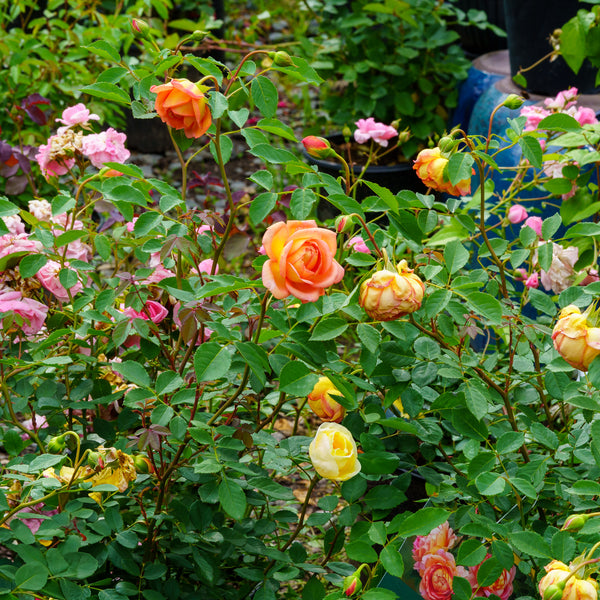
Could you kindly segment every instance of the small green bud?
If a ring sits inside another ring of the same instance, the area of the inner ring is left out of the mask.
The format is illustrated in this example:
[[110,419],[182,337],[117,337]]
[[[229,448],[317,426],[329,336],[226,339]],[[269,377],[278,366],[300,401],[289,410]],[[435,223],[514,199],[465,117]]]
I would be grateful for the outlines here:
[[137,37],[150,41],[152,38],[149,25],[144,21],[137,18],[133,18],[131,22],[131,27],[133,34]]
[[568,516],[564,524],[561,529],[568,531],[579,531],[585,524],[590,516],[583,514],[576,514]]
[[543,600],[561,600],[564,592],[565,585],[564,581],[560,581],[555,584],[550,585],[544,590],[543,595]]
[[293,65],[293,61],[288,53],[284,51],[276,51],[272,57],[272,59],[275,65],[284,67]]
[[509,94],[504,101],[502,105],[512,110],[520,108],[523,104],[525,100],[520,96],[516,94]]
[[204,31],[200,30],[196,30],[192,33],[191,38],[192,40],[197,42],[201,42],[202,41],[207,37],[208,33]]
[[441,152],[445,153],[449,153],[453,151],[453,150],[457,144],[456,140],[449,136],[444,136],[438,141],[438,146]]
[[356,572],[346,577],[343,582],[343,590],[346,596],[349,597],[360,591],[362,588],[362,584],[360,578],[360,573]]
[[89,452],[87,456],[87,460],[88,464],[91,468],[95,470],[104,468],[105,464],[101,454],[98,452]]
[[52,437],[48,442],[46,448],[48,453],[55,454],[59,454],[65,449],[66,445],[66,435],[64,434],[60,436]]
[[342,215],[336,218],[335,224],[337,233],[342,233],[349,230],[353,226],[354,222],[354,217],[346,215]]

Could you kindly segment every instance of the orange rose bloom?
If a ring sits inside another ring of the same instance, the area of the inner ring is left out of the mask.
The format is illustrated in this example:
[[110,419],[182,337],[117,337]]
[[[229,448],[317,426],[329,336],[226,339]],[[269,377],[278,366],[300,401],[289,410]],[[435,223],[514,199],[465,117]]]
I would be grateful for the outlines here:
[[582,371],[587,371],[592,360],[600,354],[600,328],[590,326],[587,321],[590,308],[581,314],[579,308],[573,305],[569,305],[560,312],[558,320],[553,330],[552,337],[554,346],[559,353],[571,366]]
[[332,396],[342,395],[327,377],[320,377],[317,383],[314,387],[312,391],[308,396],[308,403],[313,412],[324,421],[329,422],[340,422],[343,418],[346,411],[339,403],[334,400]]
[[263,284],[278,300],[292,295],[304,302],[315,301],[325,293],[325,289],[342,280],[345,270],[334,258],[337,247],[335,233],[317,226],[315,221],[299,221],[277,222],[268,228],[263,237],[263,247],[269,259],[263,264],[262,273]]
[[452,185],[450,181],[444,177],[444,172],[445,168],[448,163],[448,159],[442,156],[440,148],[436,148],[423,150],[418,154],[413,167],[416,170],[417,174],[426,186],[438,191],[442,191],[454,196],[460,196],[470,194],[470,178],[459,181],[456,185]]
[[396,271],[385,269],[378,271],[361,285],[359,297],[359,304],[371,318],[380,321],[388,321],[397,319],[418,309],[421,305],[425,289],[424,285],[420,278],[409,269],[406,260],[402,260],[398,265]]
[[187,138],[199,138],[207,131],[213,121],[206,98],[201,87],[186,79],[174,79],[167,83],[151,87],[150,91],[157,94],[155,109],[163,122],[173,129],[182,130]]

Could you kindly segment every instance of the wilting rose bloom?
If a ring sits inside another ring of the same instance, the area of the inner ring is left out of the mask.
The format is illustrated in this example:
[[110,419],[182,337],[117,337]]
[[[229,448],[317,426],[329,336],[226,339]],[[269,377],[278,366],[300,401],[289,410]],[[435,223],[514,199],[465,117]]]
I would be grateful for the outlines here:
[[48,144],[39,146],[35,159],[38,163],[43,174],[47,178],[53,176],[58,176],[66,174],[75,164],[75,159],[64,156],[59,158],[53,158],[52,139],[51,137]]
[[41,251],[42,247],[41,243],[35,240],[30,239],[28,234],[24,233],[15,235],[11,233],[0,236],[0,258],[11,254],[23,252],[34,253]]
[[466,577],[467,571],[462,567],[456,567],[454,556],[445,550],[439,549],[435,553],[425,555],[422,560],[421,581],[419,587],[419,591],[425,600],[450,600],[453,593],[452,585],[454,576]]
[[359,296],[359,304],[373,320],[388,321],[397,319],[419,309],[423,299],[425,287],[422,281],[408,266],[406,260],[401,260],[396,271],[385,269],[376,272],[361,285]]
[[32,200],[28,202],[29,212],[37,219],[40,221],[50,221],[52,217],[52,208],[50,203],[46,200]]
[[359,235],[355,236],[348,241],[347,245],[351,248],[356,252],[366,253],[370,254],[371,252],[367,246],[363,238]]
[[279,300],[292,295],[304,302],[316,301],[332,285],[342,280],[345,269],[334,259],[337,248],[335,233],[317,226],[315,221],[298,221],[278,222],[268,227],[263,237],[263,246],[269,259],[262,266],[262,281],[266,288]]
[[427,187],[440,191],[446,192],[451,195],[456,196],[462,196],[470,193],[470,187],[471,183],[470,178],[461,180],[457,184],[452,185],[449,179],[446,178],[444,172],[449,160],[442,156],[440,148],[437,147],[432,149],[424,149],[418,154],[413,167],[419,177]]
[[344,417],[346,410],[333,398],[336,396],[341,396],[341,394],[327,377],[320,377],[316,385],[308,396],[308,403],[313,412],[324,421],[329,422],[340,422]]
[[542,235],[542,227],[543,221],[541,217],[534,216],[532,217],[528,217],[525,221],[523,227],[527,226],[534,230],[534,231],[540,239]]
[[156,94],[155,108],[162,121],[170,127],[177,130],[183,130],[186,138],[199,138],[208,130],[212,122],[212,118],[206,97],[201,87],[186,79],[174,79],[169,82],[161,85],[151,87],[150,91]]
[[489,559],[491,555],[487,554],[485,559],[479,565],[469,568],[467,578],[472,588],[474,595],[481,597],[482,596],[488,597],[492,594],[496,595],[502,600],[507,600],[513,592],[513,583],[516,572],[516,567],[514,566],[509,570],[504,569],[498,579],[489,586],[480,587],[477,582],[477,576],[479,569],[485,560]]
[[82,152],[96,168],[101,169],[106,162],[112,162],[123,163],[130,157],[130,152],[125,148],[126,134],[118,132],[112,128],[97,134],[91,134],[84,137],[82,143]]
[[511,206],[508,212],[508,219],[510,223],[515,224],[519,223],[527,219],[528,215],[527,210],[521,205],[516,204]]
[[[598,584],[593,578],[581,579],[576,574],[568,580],[563,591],[562,600],[597,600],[597,596]],[[546,574],[539,582],[539,591],[543,599],[545,590],[550,586],[567,579],[570,574],[570,569],[564,563],[554,560],[545,566]]]
[[344,481],[350,479],[360,472],[361,466],[358,460],[356,444],[349,430],[338,423],[327,422],[320,425],[309,447],[309,454],[313,465],[318,474],[325,478],[336,481]]
[[317,159],[324,159],[333,156],[335,153],[327,140],[321,137],[311,135],[303,138],[302,143],[308,155]]
[[551,265],[548,271],[541,271],[541,282],[545,289],[556,293],[560,293],[569,287],[574,279],[575,273],[574,266],[578,259],[578,247],[570,247],[564,248],[558,244],[553,244],[553,256]]
[[453,530],[449,525],[448,520],[441,525],[435,528],[427,535],[417,536],[413,543],[412,556],[415,563],[414,568],[420,573],[422,569],[422,560],[425,555],[430,554],[434,554],[439,550],[449,550],[455,545],[458,539]]
[[8,216],[2,217],[2,219],[7,228],[8,228],[9,232],[16,235],[25,233],[25,227],[23,222],[19,215],[12,215]]
[[62,114],[62,118],[57,118],[56,121],[61,123],[66,126],[72,126],[80,124],[84,124],[91,120],[100,120],[99,116],[89,111],[82,102],[65,109]]
[[[83,289],[83,285],[79,280],[70,288],[68,292],[60,282],[59,275],[63,267],[58,261],[50,260],[37,272],[36,277],[45,289],[49,291],[61,301],[70,301],[69,291],[72,297],[79,293]],[[64,267],[69,267],[68,263],[65,263]]]
[[594,358],[600,354],[600,328],[589,325],[587,319],[591,307],[582,314],[577,306],[569,305],[561,310],[558,320],[553,330],[552,337],[555,348],[564,359],[572,366],[581,371],[586,371]]
[[398,135],[398,131],[394,127],[375,121],[373,117],[370,117],[366,119],[359,119],[355,124],[357,128],[354,133],[354,138],[357,143],[364,143],[371,139],[385,148],[388,144],[388,140]]
[[23,296],[18,290],[0,293],[0,317],[10,312],[18,315],[24,320],[20,327],[21,331],[27,336],[34,335],[40,331],[44,324],[48,310],[47,306],[35,300]]

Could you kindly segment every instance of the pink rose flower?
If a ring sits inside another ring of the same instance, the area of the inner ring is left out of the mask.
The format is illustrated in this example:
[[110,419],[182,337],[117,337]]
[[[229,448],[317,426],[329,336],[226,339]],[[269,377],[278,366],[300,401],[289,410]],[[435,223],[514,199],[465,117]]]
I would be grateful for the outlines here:
[[[78,280],[74,286],[72,286],[68,292],[60,282],[59,278],[59,274],[62,268],[60,263],[50,259],[38,272],[36,276],[45,289],[52,293],[59,301],[70,301],[69,293],[72,297],[79,293],[83,288],[82,283]],[[68,263],[65,263],[64,267],[68,267]]]
[[551,265],[548,271],[541,271],[541,282],[545,289],[556,293],[560,293],[569,287],[573,281],[575,273],[574,266],[578,259],[578,247],[570,247],[564,248],[558,244],[553,244],[553,256]]
[[0,258],[11,254],[23,252],[34,253],[40,252],[42,249],[42,244],[37,241],[29,239],[29,235],[25,233],[15,234],[10,233],[0,236]]
[[[32,417],[23,421],[22,424],[28,430],[37,432],[38,430],[49,427],[45,415],[40,415],[34,414]],[[26,433],[21,434],[21,438],[25,440],[29,437]]]
[[481,597],[482,596],[488,597],[492,594],[496,595],[502,600],[507,600],[513,592],[513,582],[517,568],[514,566],[509,570],[504,569],[501,575],[495,582],[488,586],[480,587],[477,582],[477,575],[480,567],[491,555],[487,554],[485,559],[478,566],[468,568],[467,578],[471,585],[474,595]]
[[529,288],[533,288],[537,289],[539,285],[539,280],[537,272],[534,272],[533,274],[528,277],[525,281],[525,285]]
[[[77,219],[73,220],[73,216],[66,213],[61,213],[52,217],[52,222],[58,225],[64,230],[71,229],[79,230],[83,230],[84,226],[83,222]],[[59,231],[59,234],[63,233],[63,231]],[[56,234],[56,230],[54,233]]]
[[[210,275],[212,270],[213,264],[213,259],[205,259],[198,264],[198,269],[192,269],[192,272],[199,273],[204,273]],[[215,270],[215,274],[219,272],[218,264]]]
[[46,179],[50,177],[64,175],[75,165],[75,158],[64,158],[57,160],[52,157],[52,136],[49,140],[48,144],[39,146],[35,159],[38,163],[43,174]]
[[447,520],[445,523],[435,528],[426,536],[417,536],[413,544],[412,556],[415,563],[414,568],[420,572],[422,568],[421,562],[424,556],[428,554],[433,554],[441,549],[446,551],[452,548],[456,543],[458,539],[454,532],[450,527]]
[[147,300],[142,310],[138,312],[130,306],[126,308],[122,311],[132,319],[138,318],[145,320],[150,320],[156,324],[161,323],[168,314],[168,310],[161,304],[152,300]]
[[445,550],[439,549],[435,554],[428,554],[424,556],[422,562],[421,581],[419,587],[419,592],[425,600],[450,600],[453,593],[453,580],[454,576],[467,577],[467,572],[465,568],[456,566],[454,556]]
[[66,249],[65,257],[68,259],[73,259],[80,260],[84,262],[89,262],[92,255],[92,251],[89,245],[85,244],[80,239],[74,241],[67,244]]
[[134,217],[130,223],[129,221],[126,225],[126,228],[127,232],[132,233],[134,229],[136,221],[137,221],[139,217]]
[[526,121],[524,131],[532,131],[536,129],[538,125],[543,119],[551,114],[551,111],[545,109],[541,107],[532,105],[524,105],[520,110],[520,116],[526,116]]
[[22,332],[27,336],[35,335],[43,327],[48,310],[47,306],[35,300],[22,296],[21,292],[17,291],[11,291],[0,294],[0,316],[9,313],[13,313],[19,316],[24,320],[20,327]]
[[354,138],[357,143],[364,143],[371,139],[385,148],[388,144],[388,140],[398,135],[397,130],[393,127],[375,121],[373,117],[370,117],[366,119],[359,119],[355,124],[357,128],[354,133]]
[[52,211],[51,204],[46,200],[32,200],[28,202],[29,212],[39,221],[47,222],[51,220],[52,216]]
[[[17,512],[13,518],[16,518],[28,527],[32,534],[36,534],[45,518],[58,514],[58,510],[54,509],[49,511],[43,511],[44,503],[39,503],[39,504],[25,508]],[[23,518],[24,515],[31,515],[27,518]]]
[[541,231],[543,222],[541,217],[528,217],[525,221],[523,226],[527,226],[534,230],[537,236],[541,238],[542,233]]
[[162,264],[159,264],[154,267],[154,270],[142,283],[146,285],[150,285],[158,283],[164,279],[177,276],[173,272],[165,268]]
[[4,223],[8,229],[10,233],[17,235],[25,233],[25,227],[23,222],[19,215],[13,215],[9,216],[2,217]]
[[573,117],[578,121],[580,125],[593,124],[598,122],[595,111],[593,109],[586,107],[578,107]]
[[356,252],[359,252],[371,254],[370,250],[363,239],[359,234],[350,239],[347,244],[351,248]]
[[554,109],[558,111],[562,111],[567,109],[574,105],[578,94],[578,89],[574,87],[559,92],[555,98],[546,98],[544,101],[545,106],[550,109]]
[[117,131],[110,127],[109,129],[98,134],[91,134],[84,137],[82,143],[82,151],[96,168],[101,169],[106,162],[112,162],[123,163],[129,158],[130,153],[125,147],[126,135]]
[[90,120],[100,120],[99,116],[89,111],[83,103],[79,103],[74,106],[65,109],[62,114],[62,118],[57,118],[56,121],[61,123],[66,126],[72,126],[86,123]]
[[526,209],[520,205],[516,204],[511,206],[508,212],[508,219],[510,223],[515,224],[519,223],[523,221],[528,218],[528,213]]

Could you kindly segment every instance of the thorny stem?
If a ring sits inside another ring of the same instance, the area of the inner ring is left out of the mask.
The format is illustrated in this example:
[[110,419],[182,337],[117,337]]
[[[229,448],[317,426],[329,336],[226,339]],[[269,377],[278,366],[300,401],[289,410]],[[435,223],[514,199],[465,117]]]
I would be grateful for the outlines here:
[[184,204],[186,200],[187,182],[187,164],[179,147],[175,140],[172,127],[168,127],[169,135],[171,139],[180,163],[182,172],[182,184],[181,195],[182,201]]

